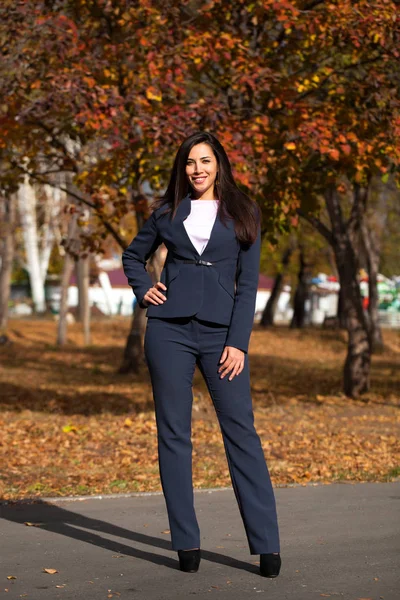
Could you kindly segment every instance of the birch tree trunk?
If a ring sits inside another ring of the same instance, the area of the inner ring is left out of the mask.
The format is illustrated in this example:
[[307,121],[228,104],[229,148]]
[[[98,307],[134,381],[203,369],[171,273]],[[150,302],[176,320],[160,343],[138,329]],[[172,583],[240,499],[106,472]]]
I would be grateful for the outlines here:
[[34,309],[38,313],[43,313],[46,309],[44,283],[40,258],[39,249],[36,208],[37,204],[36,192],[29,182],[29,177],[25,174],[24,183],[20,185],[17,194],[19,211],[26,256],[26,266],[29,278]]
[[2,234],[1,247],[0,293],[0,330],[6,330],[8,319],[8,307],[10,295],[12,269],[14,254],[14,234],[16,215],[16,196],[12,193],[8,198],[4,197],[1,198],[1,230]]
[[[44,209],[44,222],[41,228],[40,243],[40,251],[39,255],[41,276],[45,282],[52,250],[56,240],[56,232],[58,229],[62,204],[66,197],[66,194],[56,187],[46,184],[43,187],[45,197],[43,209]],[[58,173],[56,183],[65,186],[66,179],[63,173]]]

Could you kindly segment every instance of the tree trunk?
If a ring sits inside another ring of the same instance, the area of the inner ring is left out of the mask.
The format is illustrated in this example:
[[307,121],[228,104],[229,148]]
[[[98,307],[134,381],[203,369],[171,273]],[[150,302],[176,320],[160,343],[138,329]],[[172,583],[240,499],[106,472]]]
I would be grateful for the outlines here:
[[[378,288],[378,274],[380,253],[370,240],[371,243],[367,242],[368,249],[366,255],[367,260],[369,299],[368,308],[368,323],[370,332],[371,346],[371,350],[373,353],[380,352],[384,349],[384,345],[381,328],[379,322],[379,316],[378,307],[379,303]],[[363,234],[368,239],[368,230]]]
[[343,288],[340,286],[338,294],[337,318],[338,320],[339,328],[342,329],[346,329],[346,322],[344,310]]
[[57,345],[62,346],[66,344],[67,338],[67,324],[68,302],[68,292],[70,281],[74,268],[74,260],[67,252],[64,258],[64,262],[61,283],[61,289],[60,302],[58,326]]
[[[143,361],[143,341],[147,320],[145,309],[142,309],[136,302],[131,323],[131,328],[127,339],[122,363],[118,371],[120,374],[133,373],[137,373]],[[159,280],[165,257],[166,252],[165,248],[162,244],[159,249],[150,258],[148,263],[150,276],[152,280],[153,284]],[[143,207],[147,207],[147,199],[145,195],[139,194],[135,199],[137,230],[141,229],[145,221]]]
[[368,327],[362,305],[362,300],[358,278],[358,266],[356,254],[352,243],[353,235],[353,229],[359,225],[358,218],[358,208],[355,204],[359,201],[355,193],[352,214],[346,225],[341,210],[340,201],[336,188],[332,187],[327,192],[325,197],[332,228],[331,240],[335,254],[342,292],[343,307],[348,335],[348,344],[347,355],[344,367],[344,391],[347,396],[356,397],[370,390],[370,341]]
[[282,267],[279,273],[277,273],[271,294],[264,309],[260,323],[261,327],[265,327],[273,326],[275,313],[279,298],[283,288],[284,280],[284,275],[287,268],[288,267],[293,250],[293,245],[292,242],[284,252],[282,259]]
[[386,186],[382,191],[378,192],[379,199],[379,203],[375,210],[372,214],[367,215],[366,205],[364,202],[361,229],[361,238],[365,256],[368,275],[368,288],[369,292],[368,315],[368,323],[369,327],[372,353],[381,352],[384,348],[382,333],[379,321],[379,316],[378,307],[379,303],[378,288],[378,278],[381,250],[381,240],[385,229],[388,211],[387,202],[387,197],[388,191]]
[[[48,270],[52,249],[56,241],[56,233],[58,229],[58,223],[60,223],[62,203],[65,202],[66,194],[58,188],[45,184],[43,188],[46,198],[44,208],[44,222],[41,227],[40,260],[40,268],[43,281],[45,281]],[[52,178],[57,181],[59,185],[65,186],[66,182],[66,178],[63,173],[59,173]]]
[[[143,361],[143,341],[147,320],[145,309],[142,309],[136,302],[133,314],[130,333],[129,333],[124,351],[123,361],[118,371],[120,374],[130,373],[137,373]],[[162,268],[165,258],[165,251],[161,246],[149,260],[149,273],[153,282],[159,281]]]
[[12,194],[7,198],[3,197],[1,206],[2,210],[1,218],[2,224],[1,268],[0,275],[0,331],[6,330],[8,319],[8,307],[10,295],[11,281],[14,252],[14,234],[16,211],[16,196]]
[[[355,397],[369,391],[370,387],[369,374],[370,376],[370,342],[368,333],[368,329],[362,306],[362,299],[358,282],[354,277],[354,266],[343,261],[340,270],[340,280],[343,287],[344,312],[346,316],[346,328],[348,332],[348,350],[344,368],[344,390],[345,394],[351,397]],[[337,252],[341,252],[339,248]]]
[[25,182],[21,184],[17,193],[20,217],[25,248],[27,269],[29,277],[32,297],[34,308],[37,313],[43,313],[46,309],[44,284],[44,280],[42,276],[42,271],[39,250],[39,246],[36,216],[36,196],[34,188],[30,185],[28,176],[25,174]]
[[305,305],[308,295],[307,272],[307,267],[305,259],[305,251],[303,246],[300,246],[300,254],[299,261],[300,263],[298,275],[298,283],[294,298],[294,309],[293,316],[291,321],[290,328],[303,328],[305,319]]
[[61,283],[61,290],[59,314],[57,344],[61,346],[65,345],[67,338],[67,324],[68,302],[68,293],[70,281],[73,272],[75,261],[69,250],[75,238],[77,225],[77,217],[75,213],[71,218],[68,225],[68,235],[64,246],[65,250],[64,262]]
[[90,260],[89,255],[85,257],[79,257],[77,264],[78,299],[78,320],[83,324],[84,342],[85,346],[90,344],[90,315],[89,292],[89,266]]
[[130,334],[129,333],[124,351],[123,361],[118,371],[120,374],[133,373],[138,373],[140,365],[143,361],[143,333],[145,329],[147,319],[145,311],[136,302],[132,317]]

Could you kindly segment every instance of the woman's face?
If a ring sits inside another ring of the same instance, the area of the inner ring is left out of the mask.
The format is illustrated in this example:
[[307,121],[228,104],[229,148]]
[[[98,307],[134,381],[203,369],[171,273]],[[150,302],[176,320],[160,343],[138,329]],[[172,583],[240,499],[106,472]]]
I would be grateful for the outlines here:
[[192,148],[187,159],[186,170],[187,177],[196,198],[215,199],[214,190],[214,185],[218,170],[218,166],[216,158],[210,146],[205,143],[199,143]]

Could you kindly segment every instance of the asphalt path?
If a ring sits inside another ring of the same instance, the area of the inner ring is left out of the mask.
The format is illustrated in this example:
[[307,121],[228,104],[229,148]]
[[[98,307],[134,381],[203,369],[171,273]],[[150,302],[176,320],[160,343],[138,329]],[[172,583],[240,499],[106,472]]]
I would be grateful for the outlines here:
[[[110,598],[125,600],[182,600],[212,598],[238,600],[264,597],[270,600],[311,600],[325,598],[352,600],[400,600],[400,482],[388,483],[341,484],[277,488],[276,493],[281,535],[282,571],[277,579],[265,579],[258,574],[258,556],[250,554],[235,498],[231,489],[195,492],[195,503],[202,536],[202,560],[198,574],[184,573],[179,570],[176,552],[171,550],[166,511],[162,495],[140,495],[96,498],[48,500],[32,504],[0,504],[0,598],[36,600],[100,600]],[[46,573],[44,569],[56,569],[56,573]]]

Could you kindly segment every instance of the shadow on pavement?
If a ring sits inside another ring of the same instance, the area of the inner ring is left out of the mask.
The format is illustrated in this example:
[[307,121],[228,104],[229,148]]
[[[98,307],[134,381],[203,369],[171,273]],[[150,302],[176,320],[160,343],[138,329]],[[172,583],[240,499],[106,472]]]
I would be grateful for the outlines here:
[[[54,504],[42,501],[24,502],[19,502],[2,505],[0,500],[0,518],[26,526],[26,522],[37,524],[41,529],[69,537],[78,541],[94,545],[108,550],[112,552],[122,554],[174,569],[179,569],[178,560],[148,551],[136,548],[102,537],[99,533],[122,538],[152,547],[173,551],[170,541],[126,529],[101,520],[94,519],[62,508]],[[202,549],[202,559],[208,561],[253,573],[259,570],[257,566],[217,553]]]

